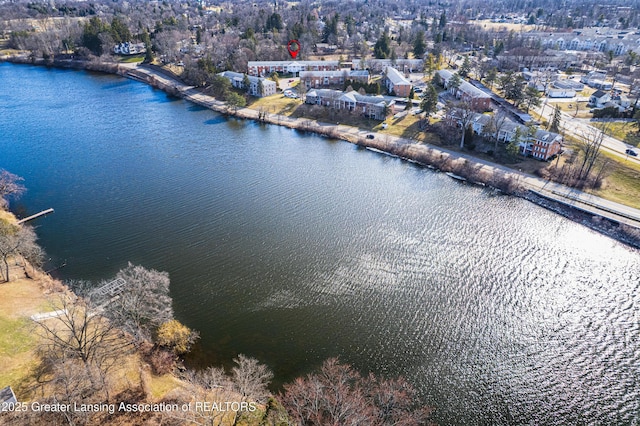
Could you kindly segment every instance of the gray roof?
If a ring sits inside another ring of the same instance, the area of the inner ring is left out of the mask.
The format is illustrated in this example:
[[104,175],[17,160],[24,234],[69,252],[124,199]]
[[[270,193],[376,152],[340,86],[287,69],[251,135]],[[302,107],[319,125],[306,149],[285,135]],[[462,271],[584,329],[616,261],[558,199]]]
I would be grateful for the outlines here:
[[273,81],[262,77],[257,77],[240,73],[235,72],[231,71],[225,71],[218,74],[231,80],[243,81],[245,75],[247,76],[251,84],[256,83],[262,80],[264,85],[264,83],[271,83],[276,84]]
[[552,83],[553,86],[560,89],[571,89],[579,91],[583,89],[584,89],[584,84],[581,83],[576,81],[565,79],[560,79],[562,80],[557,80]]
[[595,99],[599,99],[607,95],[607,93],[601,90],[598,90],[591,95],[591,96],[597,98]]
[[307,92],[307,98],[312,97],[323,97],[337,100],[340,99],[344,101],[374,104],[382,106],[386,104],[385,98],[379,95],[375,96],[369,95],[362,95],[355,91],[351,91],[346,93],[338,90],[326,89],[312,89]]
[[[490,98],[490,95],[481,90],[474,86],[472,84],[461,78],[461,83],[458,89],[461,91],[474,98]],[[448,70],[437,70],[440,77],[447,82],[453,77],[453,73]]]
[[314,66],[325,65],[338,66],[339,61],[248,61],[248,67],[256,66],[298,66],[302,67],[307,66]]
[[351,91],[345,94],[340,98],[347,98],[350,100],[362,103],[374,104],[382,106],[386,105],[385,99],[379,95],[375,96],[367,95],[362,95],[355,91]]
[[547,131],[541,129],[537,129],[535,135],[534,134],[535,139],[547,142],[551,142],[555,140],[555,139],[560,136],[556,133]]
[[388,66],[385,70],[387,79],[389,79],[393,85],[404,84],[409,85],[411,84],[399,71],[394,68]]
[[341,70],[325,71],[300,71],[299,75],[300,78],[313,77],[338,77],[342,76],[353,77],[357,76],[368,77],[370,72],[367,70],[353,71],[349,69],[339,69]]
[[474,115],[473,122],[475,123],[479,123],[483,125],[483,126],[488,124],[491,120],[491,116],[487,114],[483,114],[477,113]]
[[0,390],[0,403],[12,403],[16,404],[17,400],[13,391],[10,386],[8,386]]
[[307,97],[314,97],[318,96],[325,97],[333,97],[337,99],[343,92],[338,90],[328,89],[312,89],[307,92]]
[[445,69],[440,69],[442,70],[438,70],[437,72],[440,76],[442,78],[446,81],[447,81],[453,76],[453,72],[450,71]]

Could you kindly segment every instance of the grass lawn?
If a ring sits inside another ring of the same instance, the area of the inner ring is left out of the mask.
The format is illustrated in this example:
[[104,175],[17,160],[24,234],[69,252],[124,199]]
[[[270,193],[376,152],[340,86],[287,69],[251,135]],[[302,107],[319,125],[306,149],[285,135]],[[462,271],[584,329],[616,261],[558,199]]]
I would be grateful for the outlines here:
[[145,55],[136,55],[132,56],[128,56],[122,57],[120,58],[120,62],[127,63],[134,63],[141,62],[145,59]]
[[294,112],[303,102],[299,99],[293,99],[285,97],[283,94],[277,94],[266,97],[260,98],[250,98],[247,104],[247,107],[253,109],[258,110],[262,109],[271,114],[278,114],[287,116],[291,116]]
[[640,146],[640,135],[637,131],[637,127],[633,122],[625,121],[601,122],[594,121],[590,124],[601,129],[606,129],[606,134],[631,145],[636,146]]
[[555,106],[559,106],[560,110],[574,117],[576,104],[578,105],[578,113],[576,118],[590,118],[593,116],[589,111],[590,108],[587,106],[587,102],[577,102],[573,101],[569,102],[555,102],[549,101],[544,111],[547,112],[549,107],[553,109]]
[[[0,387],[11,385],[17,392],[28,379],[33,369],[37,364],[37,359],[35,353],[38,341],[33,332],[32,326],[28,317],[36,313],[47,311],[47,303],[42,290],[34,281],[26,279],[20,279],[9,283],[0,284],[0,290],[2,294],[0,298]],[[23,398],[28,395],[17,395]]]
[[161,400],[167,393],[177,388],[182,386],[182,383],[174,376],[170,374],[159,376],[151,375],[149,384],[152,398],[157,401]]
[[[586,191],[605,199],[640,209],[640,165],[622,158],[603,150],[600,154],[609,161],[607,177],[605,179],[602,188],[595,190],[588,190]],[[579,151],[576,138],[566,137],[567,147],[574,150]]]
[[592,193],[606,199],[636,208],[640,209],[640,171],[633,168],[617,164],[611,174],[606,177],[604,187]]
[[594,194],[606,199],[640,209],[640,165],[630,161],[622,159],[607,152],[603,152],[604,157],[611,161],[610,172],[606,178],[604,183],[603,188],[593,191]]

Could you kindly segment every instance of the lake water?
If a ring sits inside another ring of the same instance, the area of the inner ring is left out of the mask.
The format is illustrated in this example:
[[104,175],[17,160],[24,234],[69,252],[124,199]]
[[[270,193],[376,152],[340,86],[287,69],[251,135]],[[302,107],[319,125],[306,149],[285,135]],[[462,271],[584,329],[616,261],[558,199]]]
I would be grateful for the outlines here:
[[169,272],[176,317],[202,333],[195,363],[224,364],[240,352],[257,358],[275,371],[277,384],[315,369],[326,357],[337,356],[363,370],[389,375],[402,374],[417,386],[440,424],[636,424],[640,416],[639,252],[520,199],[493,195],[487,190],[461,185],[444,175],[350,145],[282,128],[227,118],[132,81],[107,75],[0,64],[0,167],[24,177],[28,192],[12,207],[26,215],[52,206],[56,213],[33,223],[54,267],[67,263],[55,272],[64,279],[108,279],[129,262]]

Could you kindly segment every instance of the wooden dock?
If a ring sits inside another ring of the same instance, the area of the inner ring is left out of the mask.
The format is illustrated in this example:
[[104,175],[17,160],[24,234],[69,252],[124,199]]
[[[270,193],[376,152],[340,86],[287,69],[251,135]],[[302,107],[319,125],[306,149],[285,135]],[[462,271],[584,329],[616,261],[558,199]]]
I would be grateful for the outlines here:
[[50,208],[30,216],[26,218],[20,220],[16,223],[21,224],[37,218],[45,215],[54,212],[54,208]]

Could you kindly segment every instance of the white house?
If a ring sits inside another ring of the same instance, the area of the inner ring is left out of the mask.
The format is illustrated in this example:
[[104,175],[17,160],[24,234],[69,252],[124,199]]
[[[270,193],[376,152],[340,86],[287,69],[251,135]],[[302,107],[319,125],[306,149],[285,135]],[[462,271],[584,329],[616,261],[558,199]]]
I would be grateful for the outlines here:
[[611,98],[610,94],[605,92],[601,90],[597,90],[597,91],[593,93],[589,99],[589,104],[598,108],[604,107],[606,103],[610,101],[612,99]]

